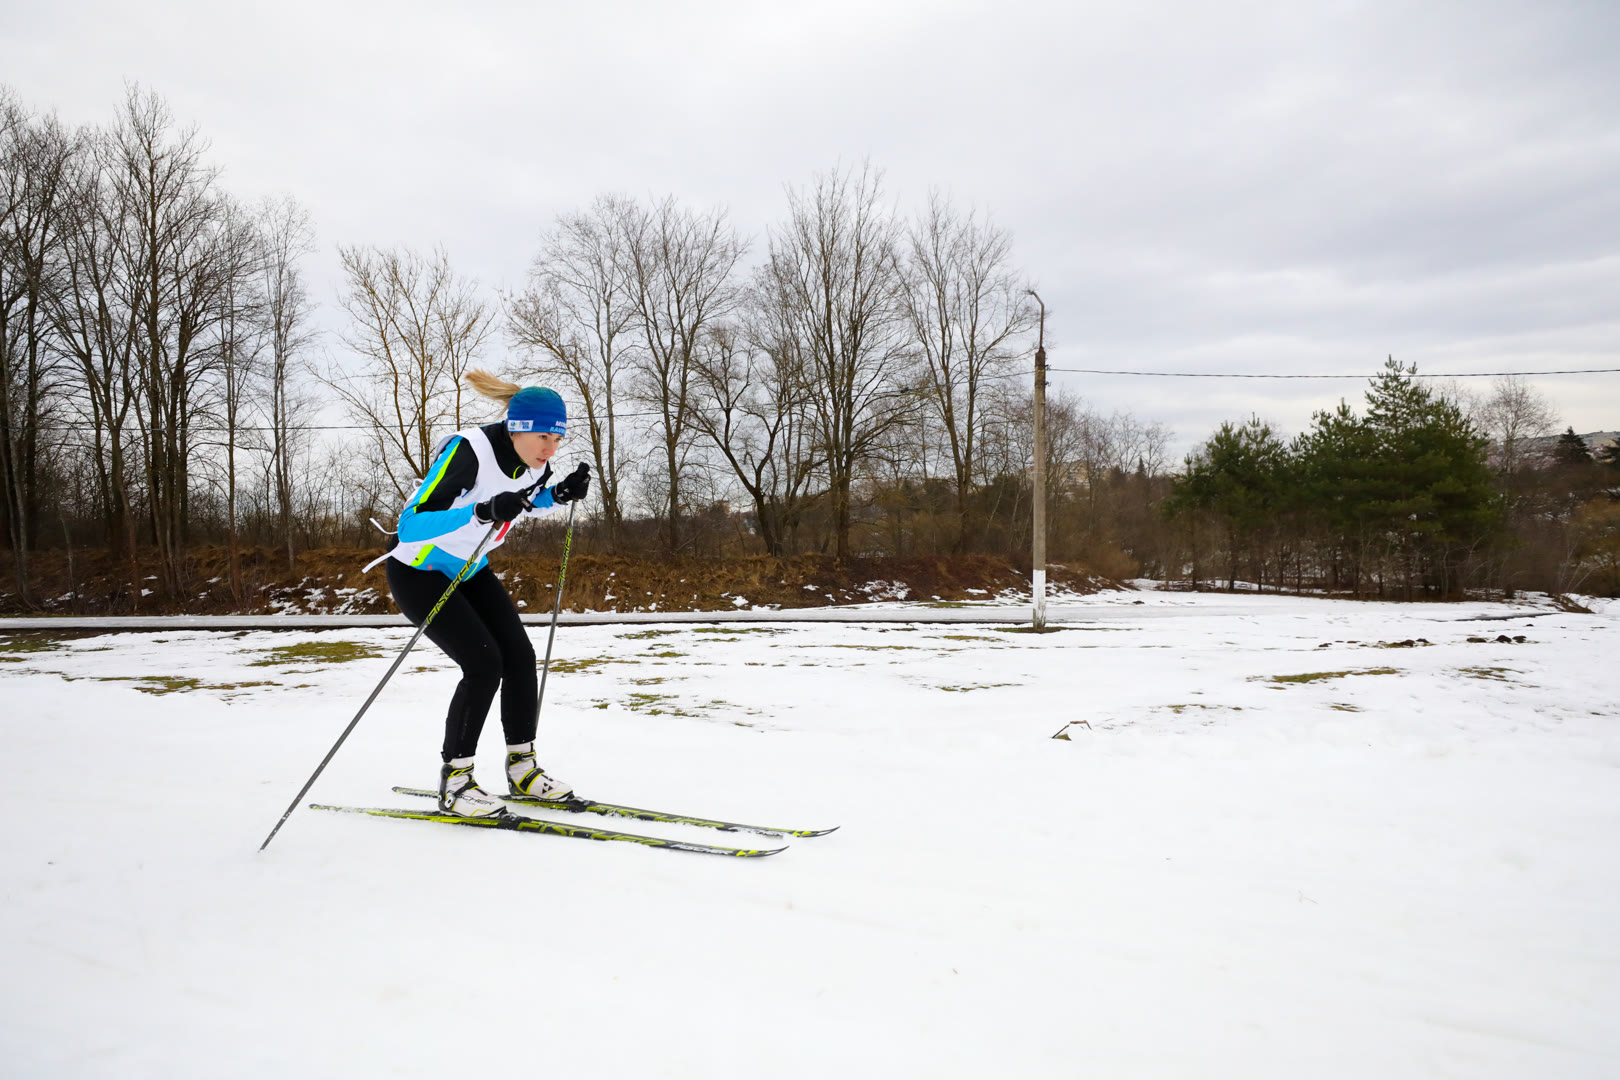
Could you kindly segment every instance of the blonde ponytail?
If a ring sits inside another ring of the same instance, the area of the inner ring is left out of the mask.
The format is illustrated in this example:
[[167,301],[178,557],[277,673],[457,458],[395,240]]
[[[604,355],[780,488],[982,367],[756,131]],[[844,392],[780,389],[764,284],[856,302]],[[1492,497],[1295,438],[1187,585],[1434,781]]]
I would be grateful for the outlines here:
[[518,385],[499,378],[482,369],[470,369],[463,376],[464,383],[481,395],[496,401],[506,406],[522,387]]

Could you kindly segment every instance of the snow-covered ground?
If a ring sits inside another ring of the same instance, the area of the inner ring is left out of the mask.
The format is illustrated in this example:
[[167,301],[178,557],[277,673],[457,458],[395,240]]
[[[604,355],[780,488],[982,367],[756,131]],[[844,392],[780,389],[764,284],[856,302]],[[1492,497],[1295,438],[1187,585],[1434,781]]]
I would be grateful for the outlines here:
[[[257,846],[407,637],[405,630],[104,635],[33,651],[0,636],[0,736],[6,748],[9,818],[0,859],[0,1074],[9,1077],[947,1077],[1616,1077],[1620,1070],[1620,691],[1614,661],[1620,610],[1567,615],[1544,605],[1399,605],[1256,596],[1120,593],[1086,599],[1088,619],[1042,637],[989,626],[564,627],[542,725],[543,761],[587,794],[642,805],[837,831],[765,860],[730,859],[298,810],[265,854]],[[435,782],[442,710],[457,676],[429,645],[413,655],[311,793],[316,801],[405,806],[390,785]],[[485,782],[497,779],[501,729],[492,715],[483,744]],[[727,843],[729,834],[633,822],[622,827]]]

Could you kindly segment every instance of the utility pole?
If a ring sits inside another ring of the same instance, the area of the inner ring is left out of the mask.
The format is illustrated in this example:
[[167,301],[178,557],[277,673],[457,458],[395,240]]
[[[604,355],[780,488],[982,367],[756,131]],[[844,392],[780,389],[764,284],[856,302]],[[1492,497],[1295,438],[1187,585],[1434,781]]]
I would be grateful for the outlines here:
[[1038,344],[1035,357],[1033,411],[1034,437],[1032,563],[1033,629],[1037,632],[1044,631],[1046,620],[1046,462],[1045,404],[1046,356],[1044,348],[1044,303],[1032,288],[1029,292],[1040,306]]

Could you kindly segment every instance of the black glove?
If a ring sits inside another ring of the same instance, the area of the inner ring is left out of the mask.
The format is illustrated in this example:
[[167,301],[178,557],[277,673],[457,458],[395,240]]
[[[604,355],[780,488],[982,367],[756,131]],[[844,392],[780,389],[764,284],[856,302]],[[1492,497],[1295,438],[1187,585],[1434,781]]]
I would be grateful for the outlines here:
[[475,517],[480,522],[486,524],[511,522],[527,510],[532,509],[532,503],[522,491],[509,491],[495,495],[491,499],[477,504],[474,508]]
[[583,498],[588,492],[590,479],[588,463],[580,463],[574,471],[551,488],[551,493],[555,503],[562,504]]

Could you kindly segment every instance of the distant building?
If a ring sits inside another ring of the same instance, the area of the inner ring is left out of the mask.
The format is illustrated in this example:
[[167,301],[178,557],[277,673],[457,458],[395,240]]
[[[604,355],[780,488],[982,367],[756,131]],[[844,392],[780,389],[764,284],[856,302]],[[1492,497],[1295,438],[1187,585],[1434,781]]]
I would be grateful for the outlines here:
[[[1545,467],[1553,462],[1553,455],[1560,436],[1552,435],[1525,440],[1519,451],[1527,463],[1539,467]],[[1601,431],[1579,435],[1594,458],[1607,446],[1620,442],[1620,431]],[[1500,464],[1501,446],[1494,443],[1488,455],[1488,463],[1494,467]]]

